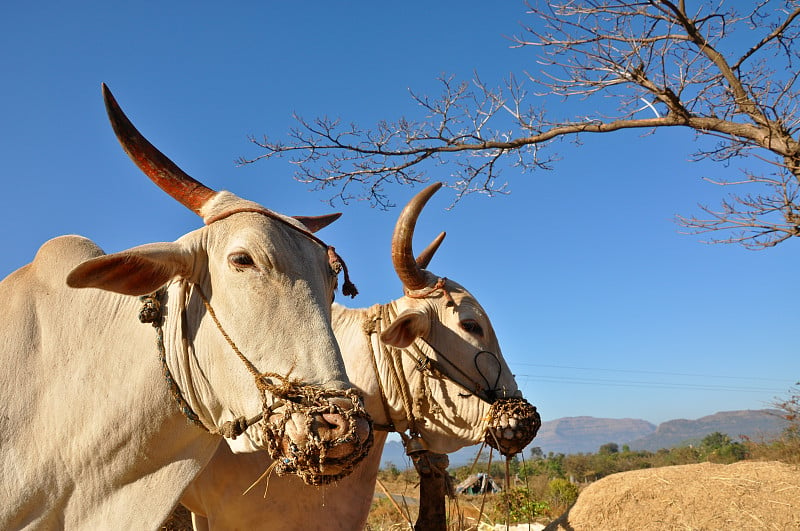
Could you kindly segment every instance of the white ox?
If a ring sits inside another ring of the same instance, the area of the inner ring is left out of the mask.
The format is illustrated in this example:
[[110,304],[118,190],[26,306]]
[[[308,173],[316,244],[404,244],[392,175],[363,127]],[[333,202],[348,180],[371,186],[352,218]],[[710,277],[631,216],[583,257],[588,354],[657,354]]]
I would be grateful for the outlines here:
[[[103,85],[106,106],[117,136],[132,159],[161,187],[203,217],[207,225],[170,243],[152,243],[107,256],[89,239],[68,235],[45,242],[32,262],[0,281],[2,356],[0,394],[0,529],[156,529],[167,517],[187,485],[203,467],[219,445],[226,420],[253,416],[275,400],[266,385],[258,391],[254,372],[267,371],[334,390],[351,387],[330,324],[330,306],[337,279],[329,261],[334,254],[309,232],[336,218],[305,219],[305,224],[225,192],[214,192],[182,172],[134,129]],[[345,431],[365,440],[370,433],[367,417],[353,416],[350,398],[341,396],[325,411],[307,419],[300,407],[292,410],[281,445],[301,447],[309,440],[337,442]],[[161,355],[183,397],[182,409],[193,410],[206,431],[190,423],[175,403],[179,394],[170,392],[157,347],[157,328],[137,322],[141,304],[137,297],[165,286]],[[338,457],[361,451],[362,444],[351,437],[327,449]],[[258,441],[260,423],[247,433]],[[270,417],[280,417],[280,407],[266,410]],[[286,381],[261,377],[261,383]]]
[[[437,183],[420,192],[406,207],[397,221],[392,246],[393,261],[406,295],[387,304],[352,310],[334,303],[332,323],[351,381],[362,391],[367,411],[375,421],[375,443],[368,455],[349,476],[323,488],[311,488],[291,476],[270,478],[262,485],[243,494],[271,464],[266,455],[234,454],[222,444],[208,465],[182,496],[182,504],[193,512],[194,529],[287,529],[351,531],[365,527],[372,500],[384,444],[390,428],[402,433],[407,450],[424,446],[436,453],[448,453],[484,439],[494,398],[520,396],[516,382],[500,353],[498,341],[486,312],[470,293],[454,281],[437,277],[424,270],[444,236],[443,232],[415,261],[411,245],[416,220],[424,204],[441,185]],[[490,426],[507,432],[509,421],[496,419]],[[533,423],[539,421],[534,407],[525,410],[535,418],[511,420]],[[524,447],[536,431],[526,440],[514,433],[516,443]],[[429,362],[427,371],[418,370],[420,360]]]

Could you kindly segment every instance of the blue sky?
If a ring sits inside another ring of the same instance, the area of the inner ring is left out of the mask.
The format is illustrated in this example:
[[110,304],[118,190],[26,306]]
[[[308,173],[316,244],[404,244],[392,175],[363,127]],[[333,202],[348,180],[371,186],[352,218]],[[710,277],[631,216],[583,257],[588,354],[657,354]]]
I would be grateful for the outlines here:
[[[313,193],[292,178],[292,166],[280,160],[236,168],[235,158],[260,154],[247,135],[281,137],[293,126],[293,111],[309,119],[323,114],[366,125],[418,112],[407,91],[437,94],[436,76],[445,71],[467,79],[476,69],[487,82],[536,66],[529,51],[510,48],[507,36],[517,33],[525,12],[522,2],[405,2],[392,7],[377,2],[233,2],[156,2],[6,3],[0,9],[0,65],[5,77],[0,87],[0,154],[4,200],[0,215],[0,276],[29,262],[42,242],[59,234],[76,233],[91,237],[109,253],[150,241],[168,241],[200,226],[200,220],[150,184],[121,151],[104,114],[99,85],[106,81],[139,130],[190,174],[216,189],[227,189],[289,215],[330,213],[326,193]],[[580,147],[566,141],[552,146],[561,158],[554,171],[522,174],[509,167],[503,174],[513,193],[492,198],[472,195],[448,211],[453,192],[445,189],[433,198],[417,226],[417,249],[443,229],[449,234],[430,268],[467,286],[491,314],[504,352],[527,398],[538,406],[545,420],[566,416],[633,417],[659,422],[673,418],[697,418],[717,411],[766,407],[800,378],[795,335],[797,241],[758,253],[733,246],[707,246],[694,237],[680,234],[673,215],[698,213],[697,202],[717,203],[725,192],[701,181],[700,176],[732,175],[737,169],[688,162],[694,139],[689,131],[672,130],[644,138],[634,133],[585,137]],[[345,216],[320,235],[342,254],[361,293],[350,305],[366,306],[398,297],[401,289],[391,267],[389,245],[397,210],[381,211],[357,202],[336,206]],[[402,205],[416,190],[391,188],[393,200]],[[428,169],[432,180],[448,175],[447,165]],[[552,102],[551,112],[570,114],[564,103]]]

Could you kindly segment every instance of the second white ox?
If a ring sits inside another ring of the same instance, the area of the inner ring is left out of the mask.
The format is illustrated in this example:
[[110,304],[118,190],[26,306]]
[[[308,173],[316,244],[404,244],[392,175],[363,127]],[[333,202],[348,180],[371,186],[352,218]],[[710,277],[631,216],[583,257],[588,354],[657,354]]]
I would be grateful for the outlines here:
[[[220,433],[234,434],[247,423],[236,418],[254,419],[260,411],[267,418],[248,432],[254,439],[262,436],[254,428],[279,423],[283,436],[273,443],[277,454],[288,449],[321,448],[320,460],[329,475],[341,472],[336,460],[362,453],[370,423],[344,390],[350,387],[330,323],[330,306],[337,278],[330,261],[336,255],[310,232],[336,218],[299,220],[283,216],[226,192],[215,192],[188,176],[138,133],[104,85],[105,103],[115,131],[128,154],[155,183],[202,217],[207,225],[170,243],[152,243],[107,256],[90,239],[66,235],[44,243],[32,261],[0,282],[2,307],[0,364],[0,529],[158,529],[186,487],[220,445]],[[305,410],[301,394],[286,395],[284,389],[312,389],[321,397],[335,397]],[[164,287],[163,292],[150,300],[146,317],[156,328],[137,320],[142,303],[136,298]],[[284,452],[282,459],[291,461],[295,456]]]
[[[421,191],[403,210],[396,225],[391,249],[394,267],[404,286],[405,296],[386,304],[363,309],[349,309],[337,304],[333,306],[333,326],[351,380],[363,393],[367,410],[375,421],[375,444],[366,459],[346,478],[320,489],[309,487],[291,476],[270,478],[265,498],[263,486],[242,494],[271,464],[265,455],[234,454],[222,444],[207,467],[185,492],[181,502],[194,513],[195,529],[315,529],[350,531],[363,528],[368,517],[383,448],[389,429],[403,433],[407,447],[422,445],[436,453],[448,453],[483,440],[489,425],[491,403],[499,398],[519,396],[518,386],[503,357],[494,331],[486,312],[467,290],[452,280],[437,277],[424,269],[443,238],[444,232],[415,260],[411,244],[417,218],[424,204],[442,184],[437,183]],[[524,446],[536,434],[511,433],[515,446]],[[490,425],[501,433],[509,433],[508,419],[495,419]],[[539,422],[534,407],[525,410],[537,418],[511,420],[511,424]]]

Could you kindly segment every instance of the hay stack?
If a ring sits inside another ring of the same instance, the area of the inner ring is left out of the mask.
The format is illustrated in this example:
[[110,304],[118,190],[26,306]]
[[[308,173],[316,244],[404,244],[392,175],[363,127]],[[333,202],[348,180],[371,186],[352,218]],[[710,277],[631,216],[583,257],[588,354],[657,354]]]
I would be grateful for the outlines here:
[[579,496],[577,501],[570,510],[548,526],[547,531],[613,530],[617,531],[712,530],[800,530],[800,468],[777,462],[743,461],[729,465],[707,463],[640,470],[611,475],[588,486]]

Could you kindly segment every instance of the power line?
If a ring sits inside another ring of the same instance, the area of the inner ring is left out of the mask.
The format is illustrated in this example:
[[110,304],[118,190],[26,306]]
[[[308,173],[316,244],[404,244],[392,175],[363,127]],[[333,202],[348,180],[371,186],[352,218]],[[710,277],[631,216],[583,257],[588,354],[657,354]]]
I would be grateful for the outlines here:
[[573,385],[586,385],[620,387],[641,387],[659,389],[668,389],[723,392],[770,393],[781,393],[787,391],[783,389],[778,389],[771,387],[763,387],[704,384],[697,384],[678,382],[639,381],[633,380],[615,380],[596,378],[588,378],[522,374],[517,374],[516,378],[525,378],[526,384],[538,382],[545,383],[553,383]]
[[[690,373],[659,371],[632,369],[616,369],[597,367],[583,367],[562,365],[540,364],[514,361],[514,366],[526,366],[561,369],[610,372],[657,375],[664,376],[675,376],[705,378],[712,378],[738,380],[751,381],[755,380],[781,382],[785,383],[788,379],[747,376],[738,376],[720,375],[696,373]],[[794,384],[797,378],[788,378],[790,385]]]

